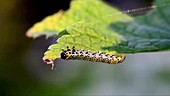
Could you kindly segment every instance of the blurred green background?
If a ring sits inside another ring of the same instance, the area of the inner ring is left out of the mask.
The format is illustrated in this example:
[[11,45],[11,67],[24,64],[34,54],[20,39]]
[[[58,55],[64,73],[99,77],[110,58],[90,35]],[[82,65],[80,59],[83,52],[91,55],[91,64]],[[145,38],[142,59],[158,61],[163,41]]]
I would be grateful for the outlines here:
[[[100,63],[94,63],[86,61],[72,61],[56,60],[55,64],[56,70],[51,72],[50,68],[51,66],[45,64],[41,59],[43,54],[51,43],[54,43],[55,38],[50,38],[46,41],[45,37],[38,38],[34,40],[26,37],[25,34],[27,29],[31,27],[34,23],[38,22],[43,19],[43,18],[56,12],[60,9],[64,9],[65,10],[69,8],[69,0],[50,0],[46,1],[36,0],[1,0],[0,3],[0,96],[9,96],[13,95],[20,96],[45,95],[111,95],[170,95],[170,66],[169,62],[170,52],[141,53],[139,54],[127,54],[127,58],[124,63],[116,65],[111,65]],[[151,4],[153,0],[106,0],[109,2],[124,10],[146,6]]]

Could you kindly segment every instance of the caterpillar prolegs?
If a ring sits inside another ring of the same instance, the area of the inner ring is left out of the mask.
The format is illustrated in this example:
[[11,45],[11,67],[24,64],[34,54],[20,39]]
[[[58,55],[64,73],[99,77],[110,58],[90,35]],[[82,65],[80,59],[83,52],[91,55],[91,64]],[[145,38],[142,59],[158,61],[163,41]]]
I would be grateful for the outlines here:
[[76,50],[74,46],[73,46],[71,50],[68,46],[67,49],[67,50],[62,49],[61,55],[61,59],[69,60],[71,59],[76,60],[74,59],[81,60],[86,60],[96,62],[101,62],[111,64],[116,64],[121,63],[125,60],[126,56],[124,54],[118,55],[111,54],[105,53],[98,51],[100,52],[90,52],[89,50],[85,50],[79,49],[81,50]]

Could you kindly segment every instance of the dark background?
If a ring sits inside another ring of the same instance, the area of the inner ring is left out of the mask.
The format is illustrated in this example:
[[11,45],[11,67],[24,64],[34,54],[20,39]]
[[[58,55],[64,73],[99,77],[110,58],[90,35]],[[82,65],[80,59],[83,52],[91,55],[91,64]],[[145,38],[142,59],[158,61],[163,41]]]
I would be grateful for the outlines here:
[[[40,21],[47,16],[55,13],[61,9],[65,10],[69,8],[70,0],[12,0],[1,0],[0,3],[0,96],[20,95],[22,96],[29,95],[51,95],[76,94],[80,95],[85,94],[85,95],[94,94],[100,94],[101,91],[103,95],[113,94],[156,94],[157,91],[167,94],[169,92],[165,90],[170,86],[163,86],[170,83],[168,82],[170,73],[166,68],[162,66],[160,67],[159,64],[161,64],[160,59],[164,60],[165,67],[169,59],[162,58],[162,55],[167,57],[169,53],[156,53],[157,57],[157,61],[149,59],[152,66],[148,67],[149,63],[146,67],[141,66],[140,62],[138,66],[133,64],[139,61],[144,60],[147,58],[151,58],[156,54],[141,54],[133,56],[129,54],[129,60],[125,66],[121,65],[117,67],[119,68],[111,67],[113,69],[105,69],[103,65],[99,65],[95,63],[91,65],[86,64],[90,62],[82,61],[71,61],[76,65],[59,64],[55,66],[57,67],[56,71],[51,71],[49,66],[42,62],[41,58],[46,50],[50,44],[54,42],[54,38],[50,38],[46,40],[43,36],[39,38],[35,39],[27,38],[25,34],[28,29],[35,23]],[[106,0],[107,2],[118,7],[123,10],[142,7],[151,5],[153,0]],[[158,81],[152,81],[154,82],[150,83],[154,78],[158,78],[163,81],[158,82],[165,82],[157,89],[155,89]],[[154,70],[161,68],[161,69],[156,71],[155,76],[151,73],[155,71],[148,71],[152,69],[149,69],[144,67],[153,68],[156,61],[156,66]],[[130,66],[136,70],[130,72],[126,71]],[[144,12],[138,12],[132,14],[135,15],[143,14],[147,11],[144,10]],[[148,74],[152,74],[153,78],[149,78],[145,71],[151,72]],[[99,85],[104,83],[103,87],[96,87],[96,85]],[[117,91],[114,90],[115,86],[119,86]],[[126,86],[134,86],[126,89],[129,89],[125,91]],[[137,77],[133,77],[133,76],[135,71]],[[113,89],[108,92],[107,88],[108,88]],[[69,63],[66,60],[61,62]],[[113,78],[110,78],[113,76],[112,72],[115,73]],[[129,78],[133,78],[134,83],[130,81],[133,81]],[[109,78],[106,80],[102,81],[104,78]],[[110,86],[109,86],[113,84],[113,88],[110,88]],[[140,72],[144,72],[142,76]],[[95,82],[100,81],[100,84]],[[61,61],[62,60],[57,60],[56,62]],[[143,67],[143,70],[139,70]],[[159,71],[163,69],[167,70]],[[114,81],[116,76],[116,81]],[[106,82],[111,82],[110,84]],[[163,87],[165,89],[160,89]],[[141,81],[141,79],[145,79]]]

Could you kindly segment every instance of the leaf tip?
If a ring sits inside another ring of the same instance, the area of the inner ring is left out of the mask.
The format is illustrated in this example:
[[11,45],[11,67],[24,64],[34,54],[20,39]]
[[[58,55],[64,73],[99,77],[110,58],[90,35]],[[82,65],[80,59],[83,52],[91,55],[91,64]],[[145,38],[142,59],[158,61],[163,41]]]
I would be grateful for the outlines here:
[[26,36],[30,38],[34,37],[33,36],[33,33],[29,31],[27,33],[26,31]]

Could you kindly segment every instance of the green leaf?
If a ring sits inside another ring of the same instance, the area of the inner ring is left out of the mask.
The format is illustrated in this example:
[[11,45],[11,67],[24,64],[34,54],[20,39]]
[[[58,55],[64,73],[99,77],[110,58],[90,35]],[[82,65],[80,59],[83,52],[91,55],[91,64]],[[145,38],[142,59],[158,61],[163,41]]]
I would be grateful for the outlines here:
[[[74,24],[66,29],[64,33],[68,32],[67,33],[67,34],[62,36],[62,37],[57,40],[57,44],[54,44],[50,46],[48,51],[45,53],[44,60],[47,59],[54,60],[56,58],[60,58],[61,49],[66,49],[68,45],[70,47],[76,46],[76,49],[81,49],[93,51],[99,51],[110,52],[107,50],[103,50],[100,48],[108,46],[112,46],[112,45],[122,41],[124,39],[118,35],[114,33],[110,33],[110,34],[105,33],[105,31],[100,31],[98,27],[97,29],[92,23],[83,22],[79,22],[75,24]],[[112,51],[112,53],[117,53],[114,51]]]
[[[149,52],[165,50],[170,49],[170,21],[169,16],[170,18],[170,12],[169,10],[170,6],[164,6],[158,7],[151,12],[145,15],[133,18],[125,14],[123,14],[119,11],[107,5],[99,0],[76,0],[71,3],[71,7],[68,11],[61,14],[60,12],[47,18],[41,22],[31,28],[27,33],[33,34],[30,36],[35,37],[39,36],[43,34],[52,34],[52,35],[56,34],[62,36],[58,39],[56,44],[51,45],[45,53],[43,59],[45,61],[50,61],[51,64],[56,58],[60,58],[61,49],[66,49],[66,45],[70,47],[74,46],[78,49],[81,49],[93,51],[102,51],[110,53],[126,53]],[[162,1],[162,4],[170,3],[170,1],[166,0],[158,0],[157,3]],[[45,26],[45,24],[50,24],[55,27],[51,27]],[[35,26],[44,26],[37,31],[38,27]],[[57,15],[60,14],[60,16]]]
[[[99,0],[93,0],[95,1],[90,0],[86,0],[82,1],[83,0],[78,0],[76,1],[72,1],[70,9],[60,17],[65,18],[63,19],[59,19],[62,21],[60,21],[55,24],[58,31],[59,32],[55,32],[54,29],[50,29],[53,31],[48,32],[44,29],[43,28],[44,32],[35,31],[33,30],[38,29],[36,26],[30,29],[34,31],[29,31],[27,32],[32,32],[33,36],[37,36],[38,32],[39,36],[43,34],[47,34],[43,32],[51,33],[49,32],[63,36],[58,39],[57,44],[54,44],[49,47],[47,52],[45,52],[45,57],[44,55],[43,60],[47,60],[46,59],[51,61],[57,58],[60,58],[61,49],[65,49],[67,45],[68,46],[71,47],[75,46],[77,49],[81,49],[93,51],[99,51],[110,52],[107,50],[102,50],[102,47],[111,46],[114,44],[121,42],[124,38],[115,32],[111,30],[107,26],[113,22],[123,21],[126,22],[131,20],[131,17],[125,14],[124,14],[116,9],[111,7]],[[41,27],[44,24],[50,23],[50,20],[49,21],[49,22],[44,22],[47,21],[46,19],[43,21],[37,24]],[[49,17],[46,18],[50,19],[59,17],[55,16],[56,15]],[[110,53],[116,53],[115,51],[111,51]],[[47,30],[49,28],[43,27]],[[117,13],[113,15],[112,13]]]
[[[106,28],[110,23],[118,21],[122,21],[124,19],[125,20],[124,21],[128,21],[132,18],[126,15],[113,17],[122,13],[115,9],[101,1],[102,0],[72,0],[70,9],[69,10],[64,12],[64,11],[61,10],[57,13],[51,16],[49,16],[42,20],[41,22],[37,23],[27,31],[26,35],[29,37],[33,37],[34,38],[38,37],[42,35],[51,36],[57,35],[66,28],[71,25],[78,22],[83,21],[92,22],[98,24],[100,27]],[[113,13],[117,13],[115,15],[111,14]],[[125,19],[124,18],[127,18]],[[100,25],[101,23],[101,26]]]
[[[169,50],[170,48],[170,18],[169,20],[170,14],[170,10],[169,12],[170,6],[167,5],[167,6],[158,7],[153,11],[147,14],[147,15],[137,17],[132,21],[127,23],[120,22],[112,23],[109,27],[113,29],[112,30],[123,36],[126,40],[127,41],[122,42],[119,44],[108,47],[105,47],[103,48],[111,51],[114,50],[118,52],[129,53],[145,52],[149,52],[165,50]],[[170,4],[170,1],[163,0],[160,1],[164,1],[162,4]],[[160,2],[159,0],[158,1]]]

